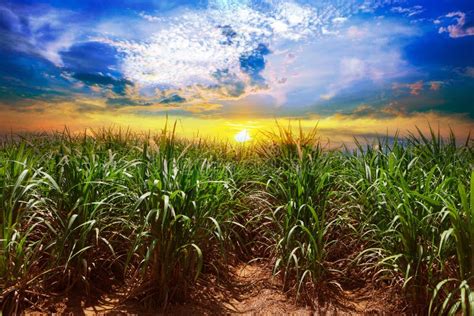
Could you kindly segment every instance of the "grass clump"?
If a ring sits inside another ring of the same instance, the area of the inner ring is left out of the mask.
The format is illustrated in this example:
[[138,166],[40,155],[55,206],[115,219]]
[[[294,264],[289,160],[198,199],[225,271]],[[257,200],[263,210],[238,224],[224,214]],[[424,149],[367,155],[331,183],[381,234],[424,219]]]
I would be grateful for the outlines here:
[[134,223],[136,235],[128,257],[138,259],[138,268],[144,280],[142,287],[135,289],[155,305],[165,305],[175,297],[186,297],[187,290],[198,278],[203,268],[205,257],[217,250],[225,248],[228,237],[228,230],[233,218],[233,213],[230,206],[233,199],[232,175],[225,164],[218,163],[205,156],[196,157],[192,152],[188,153],[189,146],[181,150],[172,138],[163,140],[159,147],[152,149],[145,144],[143,149],[142,158],[131,175],[127,185],[130,189],[129,197],[133,202],[130,213]]
[[297,135],[285,128],[279,126],[278,132],[270,135],[272,142],[270,146],[271,152],[265,151],[266,143],[261,147],[265,148],[260,151],[273,167],[268,170],[267,180],[265,190],[274,204],[270,219],[272,224],[272,243],[275,247],[275,259],[274,272],[278,274],[282,273],[284,290],[295,289],[298,297],[302,290],[307,290],[307,285],[321,284],[325,279],[328,268],[326,264],[327,249],[330,242],[327,237],[332,225],[332,214],[328,214],[329,210],[329,200],[335,192],[335,162],[333,155],[324,151],[319,143],[315,138],[316,130],[305,133],[301,129]]
[[453,137],[446,142],[433,133],[429,139],[420,132],[417,136],[413,135],[404,139],[381,139],[374,145],[358,146],[346,163],[347,185],[352,201],[350,209],[355,210],[358,227],[357,235],[362,236],[371,245],[359,255],[377,271],[377,279],[398,283],[403,289],[407,300],[412,309],[419,313],[428,313],[427,302],[431,299],[434,305],[437,284],[449,276],[451,266],[462,265],[461,262],[454,263],[452,259],[453,244],[444,242],[456,223],[446,221],[446,199],[456,199],[455,206],[462,202],[457,193],[457,183],[466,183],[472,165],[473,157],[469,142],[458,148]]

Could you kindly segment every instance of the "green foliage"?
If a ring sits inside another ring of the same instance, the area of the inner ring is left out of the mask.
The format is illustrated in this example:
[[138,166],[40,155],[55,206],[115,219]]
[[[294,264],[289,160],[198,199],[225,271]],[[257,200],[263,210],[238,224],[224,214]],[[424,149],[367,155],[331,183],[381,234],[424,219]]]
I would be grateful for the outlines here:
[[231,183],[231,175],[226,165],[217,163],[203,156],[196,157],[187,155],[188,148],[179,150],[173,139],[166,139],[154,150],[150,150],[146,143],[143,150],[143,157],[127,183],[130,190],[129,196],[134,202],[131,212],[137,227],[136,236],[129,257],[137,253],[141,254],[140,267],[142,274],[150,273],[145,291],[151,291],[154,305],[166,305],[169,300],[184,295],[191,284],[198,279],[204,263],[204,255],[212,251],[215,246],[224,247],[227,241],[228,227],[234,215],[228,204],[233,198],[233,189]]
[[276,201],[271,219],[276,229],[273,234],[274,244],[276,248],[276,260],[274,272],[284,272],[284,288],[288,289],[292,283],[297,282],[297,293],[305,283],[316,283],[322,280],[326,271],[325,262],[327,243],[327,233],[331,225],[327,212],[329,199],[334,187],[334,173],[332,161],[332,155],[325,154],[319,146],[314,146],[300,139],[305,136],[302,132],[298,138],[286,137],[280,145],[283,147],[281,156],[272,156],[272,160],[281,159],[270,172],[266,186],[266,190],[272,199]]
[[4,314],[18,313],[24,308],[42,299],[41,293],[65,293],[76,288],[87,294],[104,284],[126,282],[130,291],[127,295],[142,300],[146,305],[165,307],[169,302],[186,298],[203,274],[214,273],[228,264],[228,256],[237,253],[266,258],[274,264],[274,273],[282,277],[285,290],[312,295],[309,289],[337,279],[331,253],[339,241],[340,231],[347,232],[364,249],[351,264],[360,266],[377,283],[389,283],[400,288],[413,312],[423,314],[472,314],[474,310],[473,274],[474,270],[474,150],[470,138],[463,144],[457,143],[453,135],[445,140],[433,131],[427,136],[419,131],[406,137],[382,137],[372,143],[355,141],[353,149],[328,150],[321,145],[316,129],[305,131],[277,125],[276,132],[266,134],[257,145],[246,146],[202,140],[178,139],[175,134],[175,126],[167,126],[158,134],[135,134],[128,130],[101,129],[90,135],[65,132],[48,135],[28,135],[5,140],[0,150],[0,301]]
[[[451,214],[451,221],[445,221],[449,213],[446,209],[453,210],[466,199],[465,194],[458,194],[457,183],[466,183],[472,169],[473,157],[472,148],[469,142],[461,146],[457,145],[452,134],[447,142],[433,132],[427,137],[419,131],[417,135],[412,135],[405,139],[379,139],[375,145],[364,146],[360,144],[347,160],[344,168],[347,190],[352,201],[349,208],[354,213],[358,223],[358,236],[362,236],[370,246],[360,254],[360,261],[372,263],[376,269],[380,269],[377,277],[382,280],[400,279],[408,301],[415,311],[421,313],[428,312],[427,302],[431,299],[433,307],[439,304],[439,283],[450,277],[451,264],[462,268],[465,264],[459,255],[457,263],[451,260],[454,248],[449,236],[455,231],[463,236],[462,242],[470,247],[468,225],[459,226],[459,217],[455,221],[455,216]],[[468,255],[463,248],[462,253]]]

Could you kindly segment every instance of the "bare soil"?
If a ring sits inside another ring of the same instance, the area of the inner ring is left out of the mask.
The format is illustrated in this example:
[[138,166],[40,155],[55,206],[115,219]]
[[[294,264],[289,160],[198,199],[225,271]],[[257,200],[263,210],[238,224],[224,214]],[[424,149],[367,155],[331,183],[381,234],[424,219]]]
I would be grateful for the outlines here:
[[394,312],[395,302],[389,290],[376,290],[366,287],[347,290],[343,290],[335,297],[328,298],[314,308],[303,305],[290,296],[282,292],[281,279],[272,276],[270,266],[254,262],[249,264],[238,264],[230,269],[230,279],[223,282],[212,278],[198,285],[199,290],[194,293],[188,303],[168,306],[165,311],[147,311],[132,303],[123,304],[119,293],[112,295],[105,295],[96,302],[88,304],[77,297],[62,298],[59,302],[51,303],[46,312],[27,311],[26,315],[44,315],[52,312],[61,315],[235,315],[239,314],[246,315],[353,315],[380,314],[390,314]]

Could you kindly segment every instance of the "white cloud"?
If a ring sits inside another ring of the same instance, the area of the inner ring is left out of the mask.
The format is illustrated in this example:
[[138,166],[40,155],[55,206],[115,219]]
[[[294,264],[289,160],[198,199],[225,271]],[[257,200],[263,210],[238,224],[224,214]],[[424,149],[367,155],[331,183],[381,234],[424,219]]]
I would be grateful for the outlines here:
[[461,73],[466,76],[474,78],[474,67],[465,67]]
[[451,12],[446,15],[447,18],[455,18],[457,23],[453,25],[450,25],[446,27],[440,27],[439,29],[439,33],[442,33],[447,32],[451,38],[458,38],[466,36],[474,36],[474,28],[473,26],[465,28],[466,18],[466,14],[462,12],[458,11],[456,12]]
[[[263,75],[272,83],[269,91],[264,92],[276,97],[276,101],[283,100],[285,105],[297,107],[301,107],[332,99],[351,88],[357,84],[358,88],[379,86],[380,87],[388,86],[395,79],[417,74],[416,69],[404,60],[403,47],[404,43],[394,39],[418,35],[418,28],[387,19],[383,20],[358,23],[356,27],[349,24],[344,28],[340,29],[340,35],[329,37],[320,37],[297,50],[288,48],[294,55],[290,62],[289,58],[284,58],[288,53],[283,51],[280,57],[277,52],[268,57],[269,61],[268,66]],[[286,77],[285,84],[278,84],[278,78]],[[283,61],[288,60],[288,67]]]
[[343,77],[346,78],[351,81],[359,79],[365,75],[366,71],[366,63],[362,60],[358,58],[352,57],[348,58],[343,58],[340,63],[340,72]]
[[337,18],[333,18],[332,21],[334,23],[345,23],[343,22],[347,21],[347,17],[335,17]]
[[416,5],[412,7],[401,7],[399,6],[391,8],[391,11],[397,13],[404,14],[409,17],[421,14],[424,10],[422,6],[418,5]]
[[[146,13],[138,13],[144,22],[148,23],[150,29],[157,30],[141,40],[125,40],[112,36],[102,36],[99,40],[115,46],[125,55],[121,67],[126,77],[142,87],[157,87],[161,89],[187,88],[194,91],[198,87],[220,84],[213,74],[218,70],[226,69],[241,82],[246,83],[247,91],[250,83],[248,76],[240,70],[240,59],[242,54],[249,53],[261,43],[268,45],[273,53],[289,43],[307,44],[309,40],[323,34],[332,36],[338,34],[337,30],[332,30],[331,25],[340,25],[359,8],[342,5],[338,8],[326,5],[323,9],[290,1],[277,0],[266,2],[265,9],[252,6],[247,1],[225,0],[210,1],[207,9],[197,10],[183,9],[160,15],[153,15]],[[235,33],[231,39],[227,37],[222,27],[227,27]]]
[[[240,80],[246,80],[245,75],[239,71],[241,54],[250,52],[257,47],[259,43],[271,44],[279,41],[297,41],[312,35],[317,31],[319,21],[315,12],[311,7],[289,2],[281,2],[274,6],[271,11],[261,12],[250,7],[234,1],[219,3],[212,3],[209,9],[201,11],[195,11],[187,10],[176,16],[155,16],[140,14],[147,21],[156,23],[160,30],[141,42],[120,40],[102,39],[104,41],[115,46],[126,55],[123,61],[122,69],[126,77],[143,86],[164,86],[172,88],[195,85],[209,85],[218,83],[213,75],[218,69],[229,69],[233,74],[237,74]],[[230,27],[235,33],[234,37],[228,39],[224,33],[223,26]]]

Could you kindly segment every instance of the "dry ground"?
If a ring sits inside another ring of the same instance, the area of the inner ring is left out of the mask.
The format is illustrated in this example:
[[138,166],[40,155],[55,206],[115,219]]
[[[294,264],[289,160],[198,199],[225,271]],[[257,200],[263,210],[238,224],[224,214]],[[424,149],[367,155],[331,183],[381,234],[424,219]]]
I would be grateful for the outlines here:
[[[371,290],[366,287],[352,290],[344,290],[336,299],[332,298],[315,309],[296,303],[294,298],[290,298],[281,291],[282,287],[280,279],[272,277],[270,268],[266,265],[256,263],[240,264],[232,268],[230,272],[231,279],[221,285],[213,278],[200,286],[202,288],[187,304],[171,305],[164,311],[158,311],[154,312],[146,311],[132,304],[120,304],[120,295],[103,297],[99,301],[89,305],[75,297],[62,299],[58,302],[49,304],[48,312],[55,312],[61,315],[225,315],[289,315],[352,315],[383,314],[392,313],[395,307],[389,292],[381,290]],[[29,311],[25,314],[37,316],[47,314],[40,312]]]

